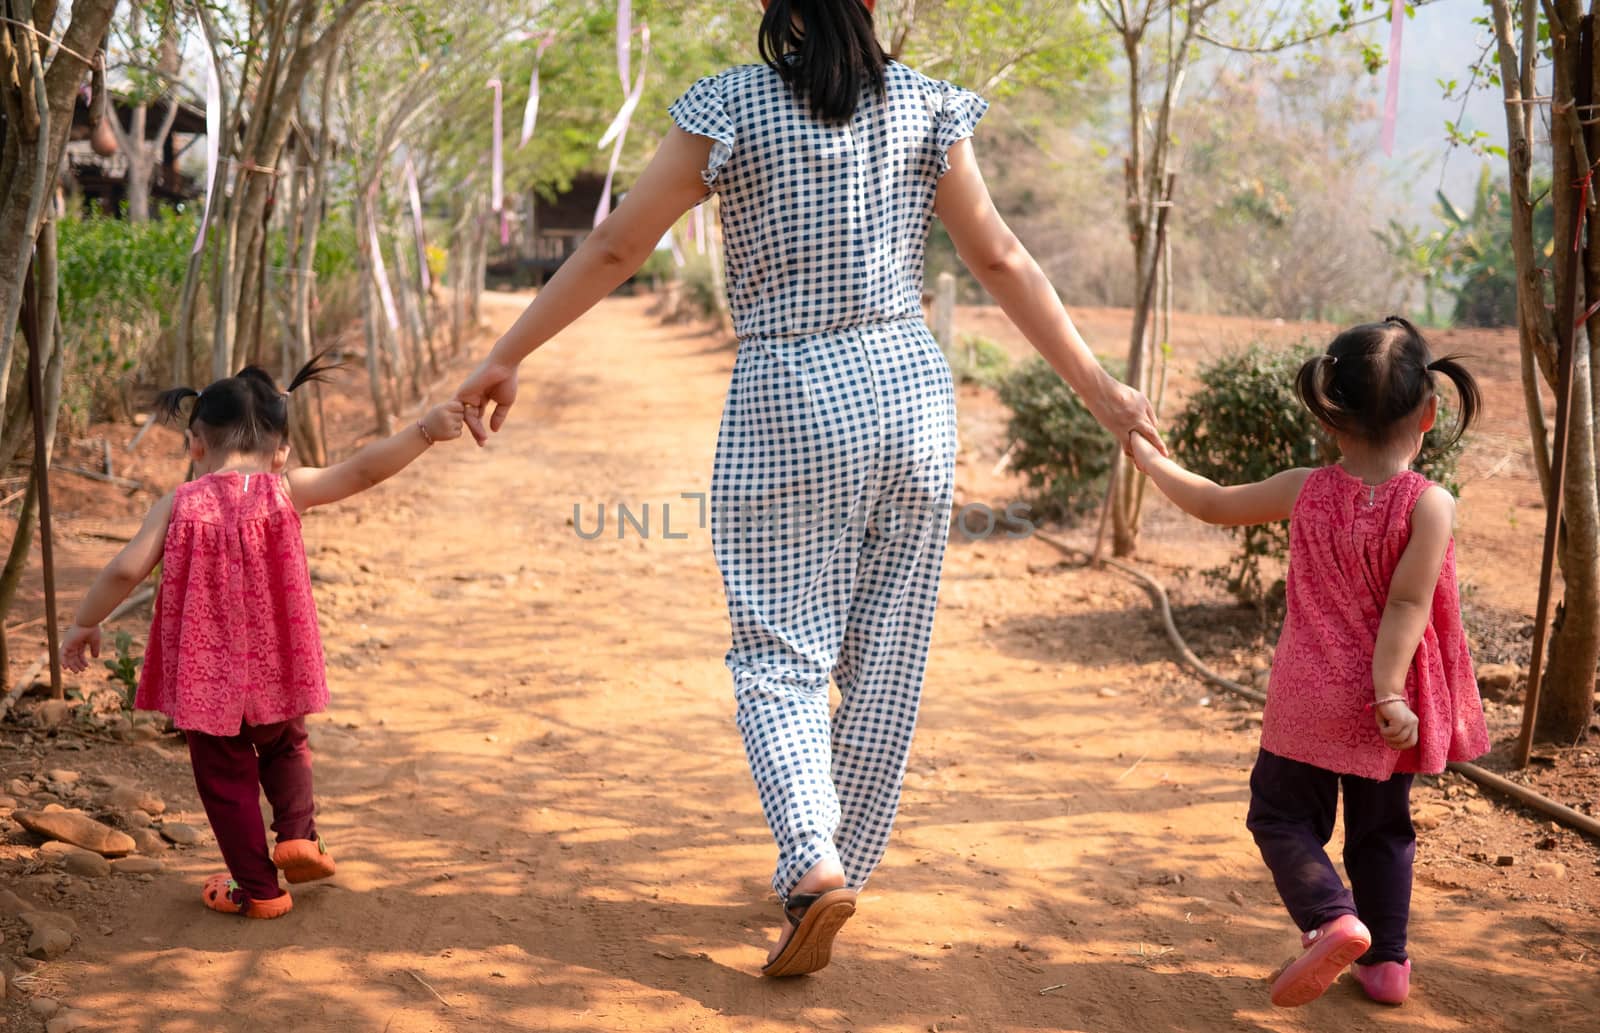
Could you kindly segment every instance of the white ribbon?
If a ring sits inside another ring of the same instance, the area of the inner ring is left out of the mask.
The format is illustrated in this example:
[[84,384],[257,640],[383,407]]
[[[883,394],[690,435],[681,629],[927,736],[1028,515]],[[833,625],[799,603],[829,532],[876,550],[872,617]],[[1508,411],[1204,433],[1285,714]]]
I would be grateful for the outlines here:
[[[620,110],[597,146],[602,149],[615,141],[602,194],[595,216],[594,225],[599,226],[610,213],[615,174],[619,165],[630,121],[643,95],[650,51],[650,34],[648,25],[641,25],[641,65],[632,90],[628,94]],[[621,0],[621,4],[626,4],[628,0]]]
[[199,229],[191,254],[199,253],[204,246],[214,190],[216,189],[221,139],[221,107],[220,72],[215,51],[208,47],[210,59],[207,63],[207,77],[205,101],[205,119],[207,136],[206,149],[205,199]]
[[491,207],[498,217],[501,246],[509,244],[509,228],[504,207],[504,180],[502,138],[503,132],[502,109],[502,82],[497,78],[492,78],[485,83],[494,93],[492,121],[491,172]]
[[631,0],[618,0],[617,23],[617,64],[622,90],[627,93],[631,77],[630,73],[632,22]]
[[431,276],[427,259],[423,213],[419,187],[413,163],[408,155],[405,166],[408,194],[413,217],[413,226],[419,265],[419,276],[422,290],[425,294],[431,287]]
[[555,32],[548,32],[538,46],[531,76],[528,97],[523,116],[519,145],[519,149],[527,144],[534,132],[540,100],[540,69],[542,58],[555,39]]
[[707,234],[708,230],[706,208],[703,202],[695,207],[693,215],[693,234],[698,254],[704,255],[706,251]]
[[366,206],[373,274],[376,281],[387,322],[393,332],[399,332],[400,320],[381,252],[380,240],[377,232],[374,207],[369,196]]

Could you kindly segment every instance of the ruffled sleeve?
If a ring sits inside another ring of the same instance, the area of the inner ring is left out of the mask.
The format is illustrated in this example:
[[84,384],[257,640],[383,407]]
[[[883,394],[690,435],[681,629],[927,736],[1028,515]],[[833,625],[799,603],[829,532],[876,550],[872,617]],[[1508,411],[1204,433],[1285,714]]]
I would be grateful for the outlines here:
[[936,116],[936,142],[940,159],[939,172],[940,177],[949,170],[948,153],[960,141],[971,137],[989,106],[987,101],[974,92],[946,82],[939,82],[940,94],[938,98],[941,106]]
[[732,156],[737,137],[736,123],[728,112],[721,76],[700,79],[671,105],[668,113],[680,129],[688,133],[709,138],[714,142],[707,166],[701,173],[708,190],[716,190],[716,182],[723,166]]

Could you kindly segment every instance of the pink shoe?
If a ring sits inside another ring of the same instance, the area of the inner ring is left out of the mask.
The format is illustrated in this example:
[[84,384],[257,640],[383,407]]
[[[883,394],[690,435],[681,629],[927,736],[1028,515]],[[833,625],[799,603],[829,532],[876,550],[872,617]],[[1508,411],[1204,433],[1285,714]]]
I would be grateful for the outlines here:
[[1376,1002],[1391,1005],[1401,1005],[1407,1000],[1409,993],[1409,980],[1412,963],[1408,960],[1404,962],[1381,962],[1371,965],[1354,964],[1353,971],[1355,978],[1369,998]]
[[1281,1007],[1296,1007],[1304,1005],[1320,997],[1345,969],[1370,948],[1371,932],[1353,915],[1343,915],[1302,936],[1305,953],[1284,967],[1273,979],[1271,987],[1271,1002]]

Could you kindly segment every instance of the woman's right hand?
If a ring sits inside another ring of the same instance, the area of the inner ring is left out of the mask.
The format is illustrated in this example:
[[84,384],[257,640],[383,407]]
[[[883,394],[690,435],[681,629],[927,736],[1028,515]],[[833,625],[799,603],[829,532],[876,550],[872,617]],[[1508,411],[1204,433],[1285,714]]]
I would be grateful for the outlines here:
[[[517,377],[518,367],[497,361],[492,353],[468,377],[458,388],[453,396],[464,404],[466,426],[480,447],[486,443],[489,433],[500,431],[517,394],[518,382]],[[495,403],[492,411],[487,408],[490,402]],[[483,419],[488,416],[487,430]]]
[[1139,434],[1164,456],[1169,454],[1158,430],[1153,406],[1143,393],[1107,375],[1100,403],[1094,414],[1099,422],[1115,437],[1127,455],[1132,456],[1131,435]]

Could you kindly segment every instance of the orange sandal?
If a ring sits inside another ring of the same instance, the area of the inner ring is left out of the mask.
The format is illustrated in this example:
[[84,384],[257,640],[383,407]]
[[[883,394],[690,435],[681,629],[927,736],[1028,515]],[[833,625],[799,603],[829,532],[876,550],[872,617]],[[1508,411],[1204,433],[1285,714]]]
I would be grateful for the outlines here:
[[202,895],[205,905],[212,910],[227,914],[235,914],[254,919],[275,919],[288,913],[294,907],[291,895],[287,892],[276,898],[265,900],[254,900],[242,894],[238,885],[228,874],[217,874],[208,879],[204,885]]
[[336,865],[322,837],[318,836],[316,840],[294,839],[279,841],[274,851],[273,860],[276,867],[282,870],[287,881],[293,885],[331,877],[335,874]]

